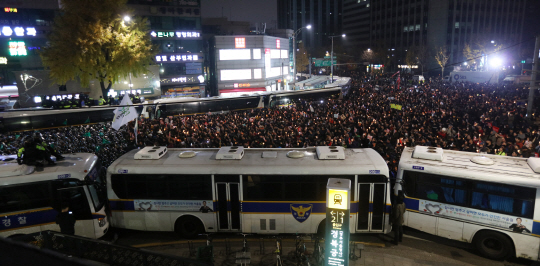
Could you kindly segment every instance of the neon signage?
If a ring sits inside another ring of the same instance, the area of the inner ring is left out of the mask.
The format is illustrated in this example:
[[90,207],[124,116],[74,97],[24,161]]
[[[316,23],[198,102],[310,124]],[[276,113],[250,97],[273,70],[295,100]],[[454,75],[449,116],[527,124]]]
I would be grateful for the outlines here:
[[171,31],[151,31],[150,35],[155,38],[181,38],[179,39],[188,38],[197,38],[201,37],[201,36],[200,32],[196,32],[190,31],[192,32],[180,31],[175,31],[177,32]]
[[279,49],[280,49],[280,40],[278,39],[276,39],[276,48]]
[[159,55],[155,56],[155,61],[157,62],[166,63],[185,62],[189,62],[202,60],[202,57],[196,54],[170,54],[168,55]]
[[6,57],[0,57],[0,64],[7,64],[8,61]]
[[235,38],[235,48],[246,48],[246,45],[245,38]]
[[19,12],[17,10],[17,8],[15,8],[5,7],[4,10],[6,13],[15,13]]
[[3,26],[1,30],[1,35],[7,37],[16,36],[20,37],[27,36],[36,36],[36,29],[33,27],[26,27],[26,28],[19,26],[13,27],[13,28],[9,26]]
[[26,42],[20,41],[10,41],[8,44],[10,56],[26,56],[27,54],[25,43]]
[[234,88],[246,88],[251,86],[251,84],[249,83],[234,83]]

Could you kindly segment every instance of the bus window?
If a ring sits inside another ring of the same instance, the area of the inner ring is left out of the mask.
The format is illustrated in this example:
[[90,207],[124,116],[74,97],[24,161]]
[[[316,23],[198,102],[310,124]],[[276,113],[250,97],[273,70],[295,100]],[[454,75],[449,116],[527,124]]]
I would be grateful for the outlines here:
[[8,187],[0,187],[0,213],[16,212],[17,211],[47,207],[51,205],[48,187],[47,183],[34,183],[32,184],[17,185]]

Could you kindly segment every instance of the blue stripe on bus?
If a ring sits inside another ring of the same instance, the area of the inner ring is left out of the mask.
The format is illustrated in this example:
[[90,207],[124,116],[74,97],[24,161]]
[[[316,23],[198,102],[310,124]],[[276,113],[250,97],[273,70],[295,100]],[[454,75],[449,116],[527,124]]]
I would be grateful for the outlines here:
[[407,196],[404,200],[404,202],[406,206],[407,209],[414,210],[418,211],[419,209],[419,200],[417,199],[407,198]]
[[[291,203],[275,202],[242,202],[242,212],[247,213],[263,213],[267,212],[272,213],[287,213],[291,212]],[[326,203],[300,203],[306,205],[311,204],[313,207],[311,212],[318,213],[326,213]]]
[[36,226],[53,222],[55,222],[58,212],[52,208],[50,209],[45,209],[33,211],[25,212],[19,212],[12,215],[3,215],[0,219],[0,231],[13,230],[18,228]]
[[386,205],[386,209],[385,212],[389,214],[390,213],[391,213],[392,206],[390,205]]
[[534,221],[533,220],[532,234],[536,235],[540,235],[540,222]]

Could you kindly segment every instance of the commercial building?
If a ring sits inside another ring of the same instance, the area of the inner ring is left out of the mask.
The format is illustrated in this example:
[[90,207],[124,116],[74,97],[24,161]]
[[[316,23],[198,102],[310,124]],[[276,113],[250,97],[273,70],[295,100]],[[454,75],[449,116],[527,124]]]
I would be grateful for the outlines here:
[[364,50],[377,47],[387,49],[391,64],[396,68],[404,63],[407,50],[414,46],[432,50],[432,56],[435,48],[446,46],[450,56],[448,64],[452,64],[464,61],[463,50],[466,44],[477,44],[487,47],[501,44],[508,46],[519,43],[522,39],[524,13],[526,9],[527,0],[419,0],[413,1],[391,0],[384,1],[344,0],[343,7],[344,16],[343,23],[344,33],[347,34],[348,44],[351,48]]
[[342,0],[278,0],[278,29],[291,29],[295,31],[308,25],[312,26],[310,31],[303,30],[299,34],[296,39],[303,41],[305,46],[309,48],[329,47],[331,43],[329,36],[342,34]]
[[216,36],[211,40],[209,52],[210,62],[210,73],[216,73],[210,77],[210,96],[234,96],[267,91],[272,91],[285,90],[287,87],[287,82],[290,78],[292,55],[289,48],[289,39],[260,35],[239,35],[235,36]]
[[200,8],[200,0],[192,0],[172,1],[156,0],[152,1],[144,0],[129,0],[128,5],[135,11],[135,15],[147,18],[150,24],[152,43],[158,46],[160,51],[155,58],[155,63],[160,66],[160,83],[163,97],[200,97],[206,95],[205,87],[204,64],[205,61]]

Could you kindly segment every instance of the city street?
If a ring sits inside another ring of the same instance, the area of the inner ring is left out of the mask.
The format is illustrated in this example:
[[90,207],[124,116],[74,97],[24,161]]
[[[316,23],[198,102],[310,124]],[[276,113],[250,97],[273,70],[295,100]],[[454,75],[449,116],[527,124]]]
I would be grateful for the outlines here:
[[[414,265],[486,265],[495,266],[540,265],[535,262],[514,258],[507,261],[494,261],[481,257],[470,245],[445,239],[409,229],[405,229],[405,235],[402,243],[396,246],[391,243],[391,236],[379,235],[354,235],[352,240],[357,242],[357,247],[364,246],[361,257],[356,260],[351,260],[349,265],[397,265],[401,266]],[[179,239],[169,232],[143,232],[128,230],[117,230],[118,236],[116,244],[132,246],[152,251],[186,257],[190,256],[188,241]],[[234,262],[235,252],[240,250],[242,246],[242,237],[237,234],[216,234],[213,241],[215,257],[215,265],[227,265]],[[251,265],[269,265],[274,262],[275,256],[271,254],[275,249],[275,242],[273,236],[257,235],[248,237],[248,243],[252,257]],[[295,244],[295,235],[283,235],[283,260],[293,261],[292,256]],[[193,240],[193,246],[195,251],[207,241],[202,235],[199,239]],[[306,246],[309,251],[313,251],[313,241],[305,237]],[[228,256],[226,252],[226,237],[229,241],[232,253]],[[261,237],[264,242],[264,251],[261,247]],[[358,249],[355,255],[360,256]]]

